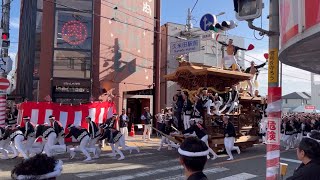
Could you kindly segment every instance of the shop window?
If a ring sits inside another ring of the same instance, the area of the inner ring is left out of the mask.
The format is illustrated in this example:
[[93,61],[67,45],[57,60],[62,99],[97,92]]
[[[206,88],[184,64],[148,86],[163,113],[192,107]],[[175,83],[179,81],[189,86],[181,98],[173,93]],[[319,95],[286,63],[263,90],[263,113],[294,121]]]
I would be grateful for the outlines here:
[[56,50],[54,54],[53,69],[53,75],[54,77],[73,78],[82,78],[86,79],[92,77],[90,76],[91,66],[91,54],[90,52],[70,51]]

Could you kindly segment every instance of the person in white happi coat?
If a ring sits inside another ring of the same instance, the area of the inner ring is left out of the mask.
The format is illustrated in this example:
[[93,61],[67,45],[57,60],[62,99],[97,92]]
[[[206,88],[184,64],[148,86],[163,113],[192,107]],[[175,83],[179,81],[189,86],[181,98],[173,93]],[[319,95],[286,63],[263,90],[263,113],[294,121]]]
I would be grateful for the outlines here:
[[239,102],[238,97],[239,99],[239,93],[236,88],[237,87],[233,85],[231,89],[231,91],[227,92],[226,95],[226,101],[227,101],[223,108],[220,111],[220,113],[224,111],[229,107],[229,109],[226,113],[226,114],[230,114],[237,106],[238,108]]
[[221,107],[223,103],[223,100],[218,94],[217,92],[213,97],[212,95],[212,99],[211,108],[212,106],[214,110],[213,111],[214,114],[219,115],[220,115],[220,111],[219,113],[220,107]]

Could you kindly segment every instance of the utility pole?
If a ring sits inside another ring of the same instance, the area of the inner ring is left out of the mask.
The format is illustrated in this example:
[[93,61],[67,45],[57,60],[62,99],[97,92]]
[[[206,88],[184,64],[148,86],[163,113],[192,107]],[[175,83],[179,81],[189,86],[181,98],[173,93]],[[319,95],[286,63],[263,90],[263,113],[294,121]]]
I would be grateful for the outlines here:
[[280,180],[280,140],[281,118],[282,105],[281,96],[282,93],[281,86],[279,86],[279,60],[278,56],[279,52],[279,38],[280,34],[279,29],[279,0],[270,0],[269,11],[269,30],[265,30],[259,27],[253,26],[253,20],[260,17],[262,13],[263,4],[262,0],[254,0],[250,1],[234,0],[234,7],[236,12],[236,16],[238,20],[247,20],[249,28],[259,31],[261,36],[265,34],[269,36],[269,40],[268,83],[268,107],[266,111],[268,115],[267,132],[267,136],[266,177],[267,180]]
[[[272,128],[276,129],[278,132],[275,138],[280,138],[281,118],[281,98],[282,91],[280,86],[279,88],[279,57],[278,59],[279,46],[279,0],[270,0],[269,21],[269,31],[274,32],[269,35],[269,56],[268,79],[268,106],[270,106],[270,110],[268,107],[268,128],[272,130]],[[280,180],[280,143],[274,143],[273,144],[271,140],[267,145],[267,149],[266,180]],[[268,141],[275,136],[268,131],[267,135]],[[274,140],[279,142],[280,140]]]

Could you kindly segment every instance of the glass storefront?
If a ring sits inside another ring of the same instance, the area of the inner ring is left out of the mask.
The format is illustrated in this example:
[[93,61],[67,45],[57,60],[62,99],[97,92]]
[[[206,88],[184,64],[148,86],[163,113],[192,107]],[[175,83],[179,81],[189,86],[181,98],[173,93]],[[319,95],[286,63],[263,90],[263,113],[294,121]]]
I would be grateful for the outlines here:
[[92,55],[92,40],[93,18],[92,14],[93,10],[93,0],[56,0],[55,13],[54,51],[53,62],[53,85],[52,89],[53,101],[61,103],[78,103],[88,101],[91,93],[91,77]]

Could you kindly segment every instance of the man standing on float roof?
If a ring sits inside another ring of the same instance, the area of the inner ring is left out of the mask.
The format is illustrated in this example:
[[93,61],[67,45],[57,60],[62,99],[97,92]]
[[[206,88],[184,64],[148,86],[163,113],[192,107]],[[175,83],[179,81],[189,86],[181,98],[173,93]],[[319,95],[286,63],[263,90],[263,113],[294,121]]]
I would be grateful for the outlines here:
[[[237,46],[233,45],[233,39],[229,39],[228,44],[227,44],[223,42],[218,41],[221,45],[227,48],[227,53],[224,57],[223,59],[224,63],[224,68],[227,69],[231,69],[233,64],[235,64],[237,67],[238,71],[241,71],[241,67],[240,66],[237,62],[237,60],[235,56],[237,55],[238,50],[242,50],[247,51],[248,49],[241,48]],[[253,45],[250,45],[251,49],[255,48],[253,46]]]

